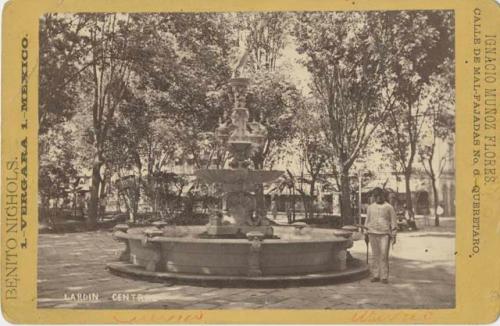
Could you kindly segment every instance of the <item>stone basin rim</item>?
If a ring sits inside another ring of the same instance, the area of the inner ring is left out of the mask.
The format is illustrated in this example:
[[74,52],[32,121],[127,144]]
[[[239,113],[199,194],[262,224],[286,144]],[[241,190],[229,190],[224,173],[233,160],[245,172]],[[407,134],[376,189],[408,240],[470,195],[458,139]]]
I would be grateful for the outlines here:
[[[145,227],[131,228],[128,232],[116,231],[113,233],[115,237],[123,239],[140,240],[148,238],[148,242],[180,242],[185,243],[190,242],[194,243],[221,244],[242,244],[251,242],[245,238],[232,239],[224,238],[203,238],[193,237],[197,234],[201,234],[200,230],[203,230],[204,226],[181,226],[179,236],[159,235],[155,235],[148,237],[141,232],[148,230],[155,230],[155,227]],[[270,238],[265,238],[261,240],[264,244],[283,244],[287,243],[291,244],[306,243],[345,243],[353,240],[349,237],[333,234],[337,229],[327,229],[307,227],[308,233],[294,236],[299,237],[303,236],[305,238],[282,238],[278,239]],[[288,231],[289,233],[292,226],[284,225],[282,226],[273,226],[276,235],[288,236],[288,234],[279,232]],[[310,238],[316,234],[319,238]],[[162,232],[160,229],[156,231]],[[171,228],[176,229],[177,227]]]
[[[114,234],[118,238],[136,240],[148,239],[148,242],[180,242],[216,244],[241,244],[250,243],[249,239],[217,239],[185,237],[176,237],[156,236],[148,238],[144,235],[136,234],[129,234],[119,231]],[[262,239],[261,241],[265,244],[280,244],[319,243],[330,243],[334,242],[339,243],[349,242],[351,240],[347,238],[336,238],[332,235],[332,239]]]

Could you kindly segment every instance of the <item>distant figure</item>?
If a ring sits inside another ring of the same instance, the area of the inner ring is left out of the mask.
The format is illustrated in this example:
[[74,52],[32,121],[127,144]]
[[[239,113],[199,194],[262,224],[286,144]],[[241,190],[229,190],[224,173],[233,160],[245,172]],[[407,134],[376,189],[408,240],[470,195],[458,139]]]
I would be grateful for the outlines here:
[[440,217],[443,215],[444,211],[443,207],[439,204],[438,205],[436,211],[437,216]]
[[414,213],[409,209],[408,208],[406,204],[403,205],[403,210],[404,218],[405,220],[409,231],[417,230],[416,222]]
[[80,212],[82,220],[83,219],[85,219],[85,215],[87,207],[87,202],[84,193],[79,193],[78,198],[78,208]]
[[57,199],[51,198],[49,201],[49,210],[47,218],[47,222],[49,226],[50,227],[54,229],[57,227],[58,219],[58,204],[59,200]]
[[292,222],[292,211],[290,202],[287,200],[286,199],[285,206],[286,214],[287,216],[288,224],[291,224]]
[[271,205],[271,210],[273,218],[273,220],[276,220],[277,216],[277,204],[276,200],[272,200]]
[[415,215],[412,210],[411,210],[407,207],[406,203],[404,204],[403,205],[404,215],[405,219],[409,222],[411,221],[415,221]]
[[393,207],[385,199],[385,195],[383,189],[377,187],[373,191],[375,201],[368,207],[365,225],[368,235],[368,239],[372,249],[372,261],[371,270],[373,277],[371,281],[376,282],[388,283],[389,263],[389,256],[390,242],[394,245],[396,241],[397,225],[397,218]]

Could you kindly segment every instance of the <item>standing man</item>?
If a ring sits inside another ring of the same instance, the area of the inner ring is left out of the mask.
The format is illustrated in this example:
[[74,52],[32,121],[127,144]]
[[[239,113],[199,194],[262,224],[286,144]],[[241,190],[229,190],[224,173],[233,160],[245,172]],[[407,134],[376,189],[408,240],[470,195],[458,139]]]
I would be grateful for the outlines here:
[[385,284],[388,284],[389,261],[389,251],[391,242],[394,244],[396,240],[397,222],[396,214],[393,207],[385,199],[385,191],[378,187],[373,190],[373,194],[375,201],[368,207],[365,224],[372,250],[372,264],[371,269],[373,277],[371,281],[376,282],[380,281]]

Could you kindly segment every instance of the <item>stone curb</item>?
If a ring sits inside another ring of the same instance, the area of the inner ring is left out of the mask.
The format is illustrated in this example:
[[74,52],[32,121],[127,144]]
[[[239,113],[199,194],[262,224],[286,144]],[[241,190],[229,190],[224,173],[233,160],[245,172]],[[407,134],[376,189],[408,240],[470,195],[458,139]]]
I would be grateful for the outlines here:
[[111,273],[122,276],[160,282],[171,281],[182,283],[195,283],[199,285],[217,285],[222,287],[247,286],[277,287],[290,284],[312,285],[329,284],[346,282],[350,282],[364,278],[369,274],[368,266],[360,260],[355,259],[348,266],[348,270],[338,271],[334,271],[327,273],[320,273],[301,275],[250,276],[234,276],[212,275],[184,274],[161,272],[151,272],[140,268],[130,263],[118,262],[109,263],[105,266]]

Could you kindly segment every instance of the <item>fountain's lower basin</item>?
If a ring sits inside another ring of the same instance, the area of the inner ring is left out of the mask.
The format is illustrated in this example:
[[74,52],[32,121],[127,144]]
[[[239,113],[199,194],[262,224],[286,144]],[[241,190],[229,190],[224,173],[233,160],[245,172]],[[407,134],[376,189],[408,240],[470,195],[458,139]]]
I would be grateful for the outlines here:
[[[132,274],[165,275],[169,278],[181,278],[198,277],[212,279],[228,277],[259,279],[259,278],[296,276],[305,277],[327,275],[345,275],[349,273],[347,257],[347,249],[352,246],[352,239],[336,235],[331,230],[307,228],[302,230],[291,227],[274,227],[275,233],[281,239],[205,239],[196,237],[203,231],[205,227],[185,227],[172,229],[164,229],[160,235],[149,237],[143,234],[144,229],[139,228],[131,229],[126,232],[115,232],[114,238],[126,244],[126,251],[121,255],[122,264],[108,264],[109,269],[123,272],[123,266],[133,267],[126,269]],[[366,266],[358,266],[355,273],[366,272]]]

